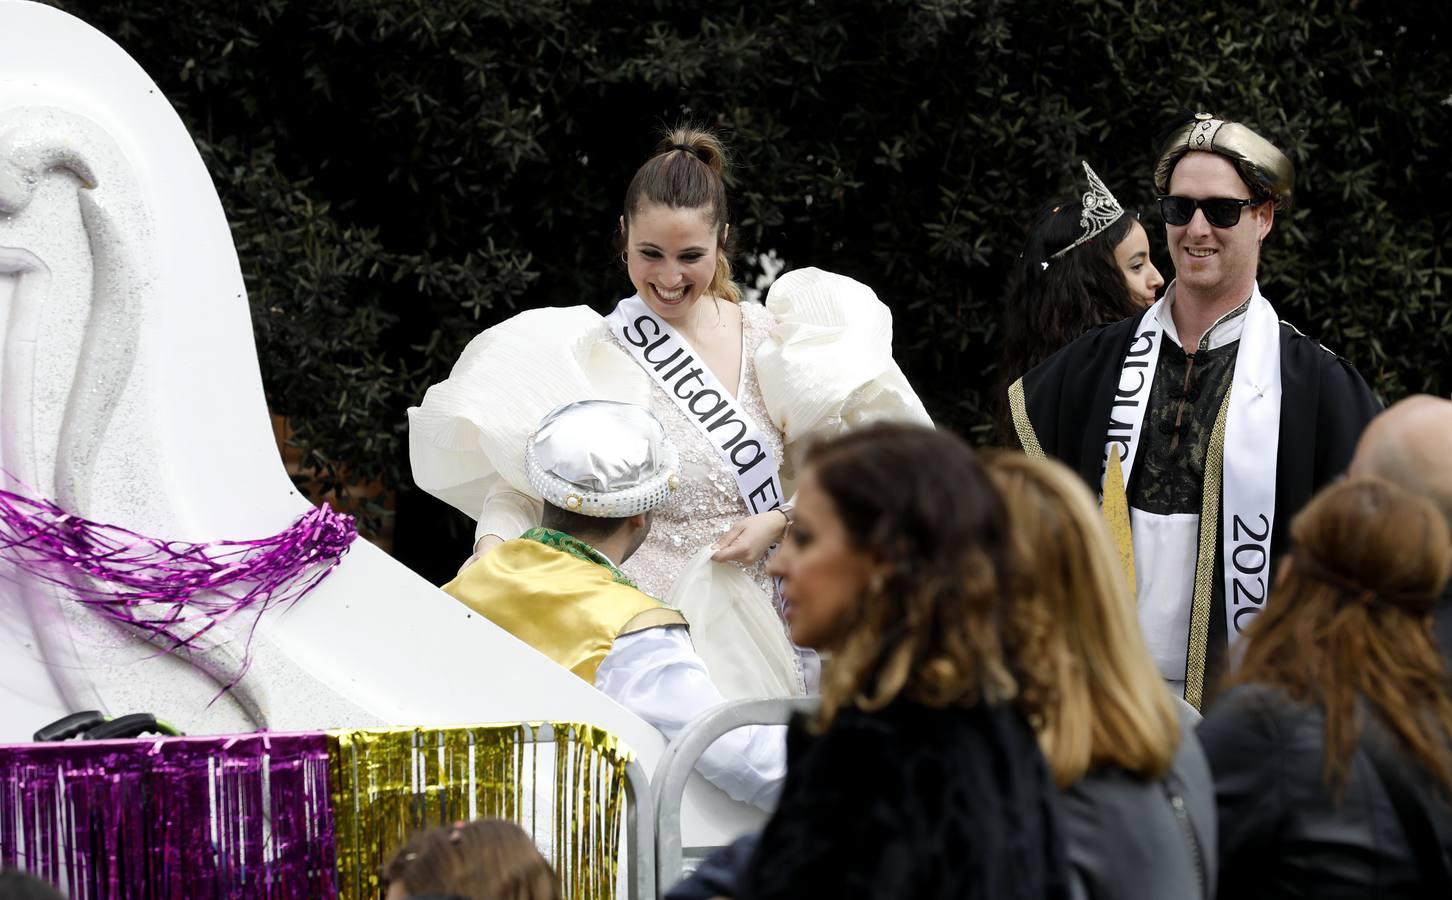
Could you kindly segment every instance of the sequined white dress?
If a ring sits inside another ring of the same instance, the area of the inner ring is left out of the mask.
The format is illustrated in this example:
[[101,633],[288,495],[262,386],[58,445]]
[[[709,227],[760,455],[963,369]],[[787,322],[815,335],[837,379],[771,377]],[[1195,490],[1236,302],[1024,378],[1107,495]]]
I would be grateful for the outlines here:
[[[650,410],[660,421],[680,454],[680,487],[667,502],[656,508],[652,533],[639,550],[621,567],[646,594],[665,599],[686,560],[749,514],[731,470],[677,405],[656,382],[651,382]],[[741,382],[736,392],[739,404],[766,433],[774,459],[783,460],[783,435],[768,415],[754,366],[750,362],[777,322],[774,316],[761,304],[743,303]],[[769,597],[772,590],[762,561],[748,568],[748,574]]]
[[[430,387],[421,406],[409,409],[411,462],[417,485],[479,519],[478,533],[512,538],[539,523],[542,505],[525,478],[522,448],[537,422],[557,405],[583,399],[609,399],[645,405],[661,420],[681,454],[681,489],[657,510],[651,536],[623,568],[645,592],[682,606],[692,624],[693,639],[727,698],[800,693],[799,674],[748,671],[738,648],[709,646],[713,639],[784,641],[784,631],[770,604],[770,585],[761,562],[744,570],[706,561],[705,547],[748,513],[730,470],[680,410],[619,345],[599,315],[585,307],[529,310],[483,332],[468,345],[447,380]],[[770,289],[766,305],[743,303],[742,361],[738,400],[767,435],[791,495],[794,451],[808,437],[834,434],[878,418],[929,423],[928,415],[891,356],[891,314],[868,287],[847,278],[811,268],[784,274]],[[716,619],[732,610],[751,612],[734,630]]]

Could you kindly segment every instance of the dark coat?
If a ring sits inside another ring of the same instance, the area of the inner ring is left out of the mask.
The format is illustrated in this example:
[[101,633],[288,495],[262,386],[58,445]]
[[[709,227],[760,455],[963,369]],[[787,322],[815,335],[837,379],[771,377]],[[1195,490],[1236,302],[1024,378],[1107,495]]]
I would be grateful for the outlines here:
[[[1276,472],[1275,513],[1270,546],[1272,562],[1266,573],[1273,573],[1275,560],[1289,549],[1290,522],[1318,490],[1346,470],[1363,429],[1382,407],[1352,365],[1283,322],[1280,327],[1282,397]],[[1100,487],[1106,434],[1122,364],[1144,313],[1088,332],[1024,376],[1023,389],[1028,416],[1042,451],[1072,467],[1096,494]],[[1205,684],[1213,685],[1223,668],[1227,644],[1224,577],[1214,578]],[[1223,573],[1223,543],[1217,539],[1214,572]]]
[[1434,610],[1434,637],[1443,659],[1444,665],[1452,675],[1452,581],[1449,582]]
[[1038,900],[1067,897],[1064,854],[1056,817],[1056,791],[1029,725],[1007,706],[937,709],[900,700],[875,713],[845,707],[825,734],[813,737],[798,719],[788,732],[788,772],[778,809],[769,821],[738,884],[737,898],[857,897],[974,900]]
[[759,833],[751,833],[738,838],[730,844],[718,849],[703,861],[701,865],[666,892],[666,900],[712,900],[719,897],[736,897],[740,875],[747,866],[759,840]]
[[1382,740],[1403,763],[1396,769],[1414,784],[1434,824],[1445,853],[1452,853],[1452,808],[1441,789],[1410,756],[1397,749],[1393,735],[1369,714],[1340,797],[1323,781],[1324,717],[1319,707],[1290,701],[1279,689],[1252,685],[1233,688],[1221,696],[1197,729],[1215,780],[1220,834],[1220,896],[1237,900],[1281,900],[1285,898],[1376,898],[1397,900],[1435,896],[1435,892],[1420,884],[1420,873],[1395,809],[1365,748],[1370,740]]
[[[1098,769],[1066,789],[1063,799],[1064,824],[1075,900],[1189,900],[1214,898],[1217,854],[1216,803],[1210,770],[1189,718],[1182,719],[1182,741],[1169,771],[1163,780],[1149,781],[1121,769]],[[1172,806],[1175,797],[1182,803],[1179,811]]]

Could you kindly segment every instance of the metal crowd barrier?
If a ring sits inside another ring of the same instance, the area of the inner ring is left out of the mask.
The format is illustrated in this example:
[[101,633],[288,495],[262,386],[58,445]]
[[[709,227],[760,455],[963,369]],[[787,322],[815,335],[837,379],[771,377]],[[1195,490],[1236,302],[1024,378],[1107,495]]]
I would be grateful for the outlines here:
[[654,862],[655,834],[654,801],[650,784],[644,768],[637,759],[631,758],[626,764],[624,770],[626,781],[626,843],[629,869],[627,887],[629,900],[657,900],[656,868]]
[[683,876],[682,835],[680,821],[680,810],[685,786],[700,756],[719,738],[727,732],[750,725],[785,725],[795,713],[812,713],[819,707],[818,697],[784,699],[739,700],[722,704],[689,723],[668,746],[658,764],[652,781],[655,807],[655,884],[662,895]]

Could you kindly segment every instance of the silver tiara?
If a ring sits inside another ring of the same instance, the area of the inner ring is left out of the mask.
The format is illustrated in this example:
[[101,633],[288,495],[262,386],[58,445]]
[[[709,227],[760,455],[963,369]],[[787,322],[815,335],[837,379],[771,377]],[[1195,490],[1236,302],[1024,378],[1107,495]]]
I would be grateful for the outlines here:
[[1082,195],[1082,211],[1080,221],[1081,226],[1084,230],[1083,234],[1071,244],[1051,255],[1050,259],[1056,259],[1088,241],[1116,222],[1125,213],[1121,206],[1085,160],[1082,164],[1088,179],[1089,189]]

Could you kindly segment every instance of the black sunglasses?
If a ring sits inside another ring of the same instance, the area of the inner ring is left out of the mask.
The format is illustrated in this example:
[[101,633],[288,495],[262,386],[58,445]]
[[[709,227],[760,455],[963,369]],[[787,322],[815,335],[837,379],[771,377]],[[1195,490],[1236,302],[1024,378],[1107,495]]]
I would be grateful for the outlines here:
[[1208,223],[1217,228],[1230,228],[1238,225],[1243,208],[1259,206],[1266,201],[1262,199],[1243,199],[1221,198],[1198,199],[1168,195],[1161,195],[1158,199],[1162,219],[1169,225],[1178,226],[1188,225],[1197,207],[1202,210]]

